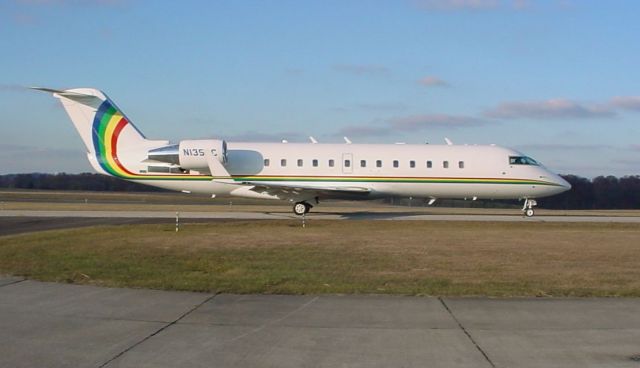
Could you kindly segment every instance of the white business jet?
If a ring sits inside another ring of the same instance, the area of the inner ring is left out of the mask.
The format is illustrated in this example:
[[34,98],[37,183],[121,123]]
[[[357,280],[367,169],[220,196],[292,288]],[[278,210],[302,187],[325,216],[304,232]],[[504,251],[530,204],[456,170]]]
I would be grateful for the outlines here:
[[235,197],[288,200],[293,203],[294,214],[303,215],[322,200],[331,199],[366,200],[395,196],[423,198],[431,204],[437,199],[523,199],[525,216],[533,216],[537,198],[554,195],[570,189],[569,183],[529,157],[515,150],[493,145],[453,145],[448,139],[446,145],[380,144],[353,144],[345,137],[346,144],[320,144],[314,139],[309,143],[263,143],[229,142],[219,139],[185,140],[172,144],[167,140],[148,140],[103,92],[88,88],[61,90],[33,87],[51,94],[60,100],[86,146],[88,159],[95,170],[100,173],[139,183],[182,192],[207,194],[213,197]]

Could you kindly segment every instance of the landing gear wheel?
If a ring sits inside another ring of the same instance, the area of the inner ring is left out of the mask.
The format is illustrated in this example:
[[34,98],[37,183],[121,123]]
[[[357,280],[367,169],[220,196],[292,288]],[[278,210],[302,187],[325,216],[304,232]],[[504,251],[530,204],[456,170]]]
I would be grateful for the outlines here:
[[305,202],[296,202],[293,207],[293,211],[296,215],[301,216],[309,212],[312,206],[309,204]]
[[526,217],[530,217],[534,216],[535,213],[533,207],[537,205],[537,202],[533,199],[525,199],[524,205],[522,209],[523,212]]

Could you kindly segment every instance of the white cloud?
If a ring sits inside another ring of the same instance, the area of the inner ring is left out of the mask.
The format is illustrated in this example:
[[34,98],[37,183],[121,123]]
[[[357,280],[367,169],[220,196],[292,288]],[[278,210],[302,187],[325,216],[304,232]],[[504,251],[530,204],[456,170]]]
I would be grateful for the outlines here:
[[75,149],[67,149],[10,144],[0,144],[0,174],[42,172],[66,172],[75,173],[93,171],[87,159],[86,152],[79,146]]
[[589,151],[609,149],[613,149],[614,147],[610,145],[602,144],[579,144],[557,143],[541,143],[537,144],[528,144],[516,146],[516,148],[523,150],[555,151]]
[[450,86],[449,83],[437,77],[433,76],[427,76],[417,81],[422,85],[428,87],[446,87]]
[[611,105],[617,108],[629,110],[640,111],[640,96],[616,96],[611,99]]
[[547,120],[560,119],[583,119],[606,118],[611,118],[616,116],[616,112],[607,106],[601,105],[588,105],[566,99],[559,98],[542,101],[517,101],[505,102],[492,109],[485,111],[484,116],[492,118],[505,119],[543,119]]
[[370,137],[376,137],[387,136],[391,133],[391,129],[387,126],[363,125],[355,125],[346,127],[338,131],[334,136],[339,136]]
[[30,6],[69,6],[82,5],[111,6],[117,6],[125,4],[129,0],[15,0],[14,2],[18,4]]
[[29,89],[23,86],[22,86],[15,84],[0,84],[0,92],[25,92],[29,91]]
[[385,75],[390,73],[390,69],[385,66],[372,64],[337,64],[332,66],[332,69],[339,72],[351,74],[356,75]]
[[430,11],[459,11],[468,10],[477,11],[500,10],[504,9],[521,11],[530,9],[542,5],[549,5],[562,8],[566,8],[571,4],[566,0],[557,0],[556,2],[548,4],[542,4],[533,0],[414,0],[414,4],[419,8]]
[[337,136],[347,135],[358,136],[387,136],[396,133],[408,133],[421,131],[426,129],[449,128],[458,128],[479,126],[487,123],[487,121],[474,117],[443,114],[422,114],[415,115],[395,117],[379,123],[374,123],[367,125],[354,125],[345,127],[335,134]]
[[477,10],[494,9],[500,6],[501,2],[497,0],[419,0],[415,2],[418,7],[428,10],[462,10],[466,9]]
[[470,127],[481,125],[486,123],[484,120],[473,117],[456,115],[440,114],[422,114],[418,115],[414,115],[394,118],[388,121],[393,130],[408,131],[416,131],[428,128],[447,127],[447,128]]
[[404,104],[395,102],[373,102],[371,103],[359,103],[351,105],[332,108],[333,111],[344,113],[345,112],[350,112],[356,110],[366,111],[373,112],[384,112],[399,111],[404,110],[408,107]]
[[301,141],[306,140],[306,137],[301,134],[297,132],[285,132],[267,133],[247,131],[246,132],[237,134],[229,135],[221,135],[222,138],[231,142],[279,142],[283,140],[292,141]]

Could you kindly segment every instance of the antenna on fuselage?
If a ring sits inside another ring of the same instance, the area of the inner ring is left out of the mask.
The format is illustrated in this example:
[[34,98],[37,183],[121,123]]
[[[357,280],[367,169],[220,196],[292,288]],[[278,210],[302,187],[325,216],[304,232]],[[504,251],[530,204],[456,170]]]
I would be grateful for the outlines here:
[[311,143],[316,144],[319,142],[312,136],[309,136],[309,138],[311,142]]
[[453,143],[449,138],[445,137],[444,139],[448,146],[449,145],[453,145]]
[[352,144],[352,142],[348,137],[344,136],[343,138],[344,138],[346,144]]

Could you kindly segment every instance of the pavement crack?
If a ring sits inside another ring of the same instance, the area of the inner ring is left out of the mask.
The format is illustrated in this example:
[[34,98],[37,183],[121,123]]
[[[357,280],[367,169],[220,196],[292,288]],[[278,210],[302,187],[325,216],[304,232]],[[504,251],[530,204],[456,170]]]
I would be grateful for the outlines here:
[[267,322],[255,328],[232,339],[227,342],[230,343],[235,342],[255,333],[259,332],[269,326],[278,323],[299,312],[307,307],[314,302],[320,297],[316,296],[310,300],[301,305],[301,306],[281,317]]
[[450,315],[475,347],[481,353],[485,359],[490,365],[492,367],[496,367],[492,361],[487,354],[474,339],[471,335],[458,319],[453,313],[446,303],[443,298],[439,297],[438,299],[441,303],[445,309]]
[[26,281],[26,279],[19,279],[21,280],[16,280],[12,282],[7,283],[0,285],[0,287],[4,287],[7,286],[12,285]]
[[98,367],[101,368],[105,367],[111,363],[136,347],[170,327],[174,325],[187,316],[199,308],[203,305],[212,300],[217,294],[212,295],[188,310],[184,313],[174,320],[166,324],[157,330],[145,337],[141,340],[128,347]]

